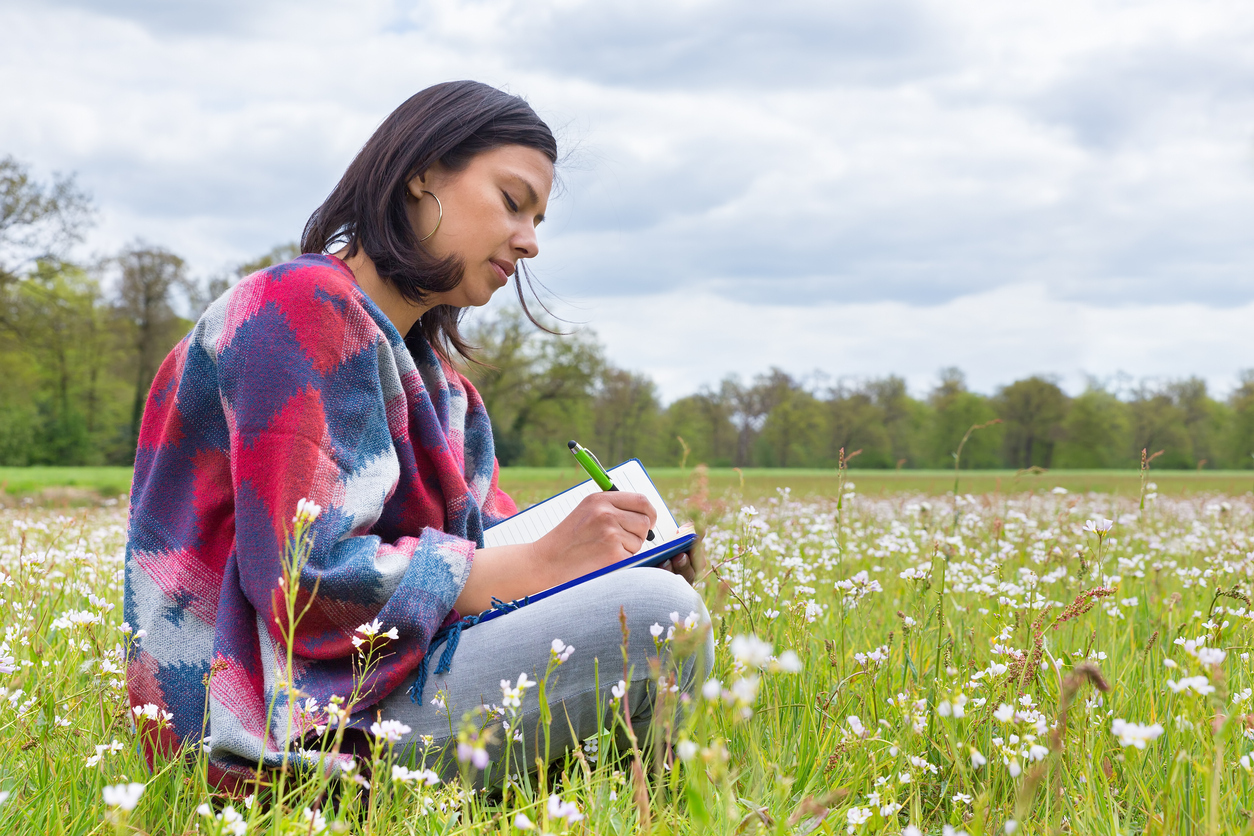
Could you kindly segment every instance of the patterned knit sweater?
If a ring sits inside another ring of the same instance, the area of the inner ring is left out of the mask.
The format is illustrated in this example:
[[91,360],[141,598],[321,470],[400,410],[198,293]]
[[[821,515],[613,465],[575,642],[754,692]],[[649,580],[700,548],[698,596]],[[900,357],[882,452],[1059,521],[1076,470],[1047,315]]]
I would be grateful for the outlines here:
[[142,422],[131,497],[125,580],[125,618],[139,634],[127,661],[131,706],[154,705],[173,716],[166,722],[138,719],[150,763],[155,751],[170,756],[208,731],[212,782],[228,786],[250,778],[259,762],[277,766],[288,732],[287,691],[276,678],[287,668],[280,580],[283,550],[299,500],[306,497],[325,508],[313,525],[313,552],[299,580],[302,594],[317,587],[312,606],[295,630],[293,684],[299,693],[293,748],[325,715],[302,710],[308,697],[323,707],[332,695],[347,697],[353,690],[354,631],[374,619],[400,633],[353,708],[358,718],[416,671],[436,630],[458,617],[452,606],[462,590],[483,528],[517,510],[500,489],[490,423],[477,391],[420,339],[410,348],[379,308],[360,290],[345,263],[331,256],[306,255],[246,278],[213,304],[165,360],[155,378]]

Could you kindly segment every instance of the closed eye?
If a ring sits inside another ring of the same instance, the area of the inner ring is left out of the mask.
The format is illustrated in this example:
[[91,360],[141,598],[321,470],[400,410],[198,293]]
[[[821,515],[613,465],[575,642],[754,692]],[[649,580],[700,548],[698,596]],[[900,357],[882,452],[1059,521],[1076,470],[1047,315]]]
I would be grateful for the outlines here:
[[515,200],[506,192],[503,191],[502,193],[508,207],[511,212],[518,212],[519,207]]

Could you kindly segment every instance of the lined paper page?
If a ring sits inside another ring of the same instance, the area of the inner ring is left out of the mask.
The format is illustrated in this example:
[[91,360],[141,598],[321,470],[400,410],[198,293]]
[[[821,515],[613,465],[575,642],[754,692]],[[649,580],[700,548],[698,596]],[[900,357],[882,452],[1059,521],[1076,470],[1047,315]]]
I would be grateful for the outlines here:
[[[484,535],[485,547],[491,547],[534,542],[558,525],[587,496],[601,490],[589,480],[485,530]],[[657,513],[657,520],[654,527],[655,539],[644,543],[639,552],[654,548],[674,538],[678,531],[677,524],[662,498],[638,461],[632,460],[607,471],[619,491],[640,493],[650,500]]]

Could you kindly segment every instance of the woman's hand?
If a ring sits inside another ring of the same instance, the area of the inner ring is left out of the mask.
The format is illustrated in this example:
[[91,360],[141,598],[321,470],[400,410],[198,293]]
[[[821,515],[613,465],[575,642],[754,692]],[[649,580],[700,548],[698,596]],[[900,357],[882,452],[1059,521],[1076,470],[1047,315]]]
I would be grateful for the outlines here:
[[656,511],[642,494],[608,491],[589,495],[556,527],[535,543],[477,549],[468,579],[454,607],[461,614],[475,614],[490,608],[492,597],[508,602],[539,592],[627,558],[639,551],[656,519]]
[[589,495],[560,523],[536,543],[537,571],[550,581],[544,588],[562,583],[632,556],[640,550],[656,520],[656,511],[642,494],[614,491],[603,491]]
[[680,554],[673,558],[669,559],[658,567],[681,576],[691,585],[695,583],[695,567],[689,553],[685,552]]

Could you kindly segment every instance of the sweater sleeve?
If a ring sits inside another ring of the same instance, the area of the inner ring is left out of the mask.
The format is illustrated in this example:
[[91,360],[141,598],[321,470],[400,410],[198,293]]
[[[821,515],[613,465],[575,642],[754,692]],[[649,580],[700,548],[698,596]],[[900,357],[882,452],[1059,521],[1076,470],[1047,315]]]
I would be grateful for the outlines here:
[[396,485],[397,456],[389,428],[389,404],[379,356],[390,347],[354,292],[342,284],[272,280],[242,297],[218,346],[219,389],[228,415],[239,584],[267,633],[260,638],[275,653],[286,645],[280,580],[285,546],[299,500],[306,497],[324,508],[313,525],[313,550],[299,578],[301,609],[312,594],[312,604],[295,629],[293,647],[300,689],[315,696],[350,693],[355,628],[377,619],[385,631],[395,626],[400,637],[365,688],[364,706],[392,690],[420,663],[432,636],[449,614],[468,576],[476,544],[429,526],[389,543],[367,532]]

